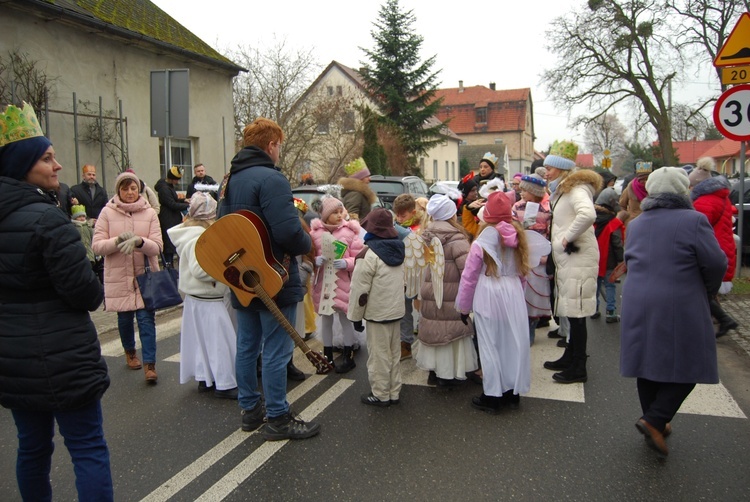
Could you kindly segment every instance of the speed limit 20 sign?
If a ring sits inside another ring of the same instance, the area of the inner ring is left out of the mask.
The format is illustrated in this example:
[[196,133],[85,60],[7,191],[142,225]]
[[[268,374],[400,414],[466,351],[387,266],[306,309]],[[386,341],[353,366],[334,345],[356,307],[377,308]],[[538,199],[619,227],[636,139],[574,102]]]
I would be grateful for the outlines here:
[[717,128],[725,137],[737,141],[750,141],[750,84],[742,84],[729,89],[722,94],[717,101],[714,108],[714,121]]

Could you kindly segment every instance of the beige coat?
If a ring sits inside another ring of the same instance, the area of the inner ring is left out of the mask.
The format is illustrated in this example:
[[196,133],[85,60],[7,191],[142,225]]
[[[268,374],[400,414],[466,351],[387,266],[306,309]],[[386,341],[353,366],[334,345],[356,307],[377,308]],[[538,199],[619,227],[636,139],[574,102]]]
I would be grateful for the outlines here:
[[[555,286],[556,290],[555,315],[578,318],[593,315],[596,310],[596,298],[599,252],[593,226],[596,216],[593,199],[595,193],[601,189],[602,177],[592,170],[581,169],[573,172],[560,182],[551,199],[552,216],[551,235],[552,253],[555,265]],[[579,250],[570,254],[565,252],[562,243],[563,239],[577,246]]]
[[[95,253],[104,257],[105,310],[118,312],[135,311],[145,307],[134,277],[143,273],[145,269],[144,256],[148,257],[149,264],[152,271],[159,271],[158,256],[163,248],[160,224],[157,215],[142,196],[134,204],[123,204],[116,195],[102,210],[96,224],[92,243],[92,247]],[[127,230],[143,238],[143,246],[128,256],[119,251],[116,241],[118,236]]]
[[343,203],[347,211],[352,219],[363,220],[371,210],[372,204],[377,201],[377,197],[367,183],[355,178],[346,177],[339,179],[338,184],[342,186],[341,194]]

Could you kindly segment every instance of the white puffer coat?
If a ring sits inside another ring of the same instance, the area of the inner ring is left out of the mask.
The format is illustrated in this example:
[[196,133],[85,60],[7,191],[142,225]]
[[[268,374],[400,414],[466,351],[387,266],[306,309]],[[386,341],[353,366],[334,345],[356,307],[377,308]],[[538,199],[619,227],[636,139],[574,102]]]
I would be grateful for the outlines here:
[[[596,298],[599,252],[593,226],[596,216],[593,199],[595,193],[600,190],[602,183],[601,175],[591,170],[581,169],[572,172],[560,182],[551,199],[552,215],[551,235],[552,253],[556,268],[555,273],[556,296],[555,303],[555,316],[579,318],[593,315],[596,310]],[[562,244],[563,238],[576,246],[578,250],[569,254],[565,252]]]

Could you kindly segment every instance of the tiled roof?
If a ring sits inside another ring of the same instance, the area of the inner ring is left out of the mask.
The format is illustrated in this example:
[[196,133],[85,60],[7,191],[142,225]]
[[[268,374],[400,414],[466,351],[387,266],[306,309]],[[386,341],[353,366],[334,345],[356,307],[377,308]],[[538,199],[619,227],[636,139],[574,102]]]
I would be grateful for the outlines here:
[[[450,119],[449,126],[459,135],[476,133],[521,131],[526,129],[526,108],[530,98],[530,89],[493,90],[483,86],[474,86],[458,88],[440,89],[436,92],[435,99],[443,98],[442,107],[435,116],[439,119],[445,121]],[[476,108],[486,108],[486,123],[477,123]]]
[[[740,151],[740,142],[725,138],[721,140],[715,140],[716,144],[705,150],[701,156],[713,157],[715,159],[722,159],[726,158],[739,157]],[[746,146],[746,153],[750,150],[750,146]]]
[[[692,140],[690,141],[673,141],[672,144],[681,165],[690,164],[695,164],[698,158],[703,157],[708,150],[717,145],[724,140],[706,140],[702,141]],[[739,143],[736,147],[739,148]]]
[[586,168],[594,168],[594,156],[590,153],[586,154],[578,154],[576,158],[576,166]]
[[20,2],[27,8],[34,8],[47,14],[55,14],[67,17],[67,21],[74,20],[80,22],[100,25],[104,28],[110,27],[121,36],[130,36],[139,40],[145,37],[155,43],[170,46],[180,52],[188,52],[204,59],[212,60],[217,64],[237,71],[244,70],[211,47],[150,1],[146,0],[24,0]]

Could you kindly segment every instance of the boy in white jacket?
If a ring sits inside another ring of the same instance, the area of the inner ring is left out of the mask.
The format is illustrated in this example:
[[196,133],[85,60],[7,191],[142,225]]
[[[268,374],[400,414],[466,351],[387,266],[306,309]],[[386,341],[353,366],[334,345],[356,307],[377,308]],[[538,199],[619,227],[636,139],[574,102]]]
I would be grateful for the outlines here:
[[366,248],[358,255],[352,278],[347,315],[358,332],[364,330],[362,319],[368,320],[367,341],[368,356],[367,365],[371,392],[360,397],[364,404],[382,407],[398,404],[401,385],[400,360],[401,356],[400,333],[400,322],[405,312],[403,298],[404,294],[403,267],[405,248],[394,227],[391,213],[382,207],[370,212],[360,225],[368,232],[364,238]]

